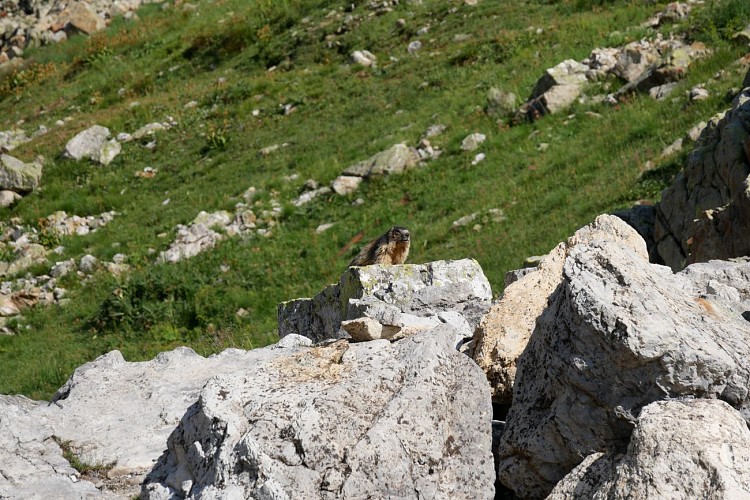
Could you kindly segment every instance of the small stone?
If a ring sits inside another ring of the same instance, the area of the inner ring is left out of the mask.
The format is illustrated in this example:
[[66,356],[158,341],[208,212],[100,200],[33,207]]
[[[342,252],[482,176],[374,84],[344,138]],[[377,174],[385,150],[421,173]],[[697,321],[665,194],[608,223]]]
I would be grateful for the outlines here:
[[76,265],[74,259],[67,260],[55,263],[52,267],[50,271],[50,275],[55,278],[63,277],[64,276],[75,270]]
[[93,274],[96,270],[99,264],[98,259],[92,255],[88,254],[83,256],[80,260],[79,265],[79,270],[85,274]]
[[112,257],[112,262],[115,264],[122,264],[126,263],[128,259],[127,255],[120,253],[116,254]]
[[691,101],[700,101],[708,99],[710,96],[708,90],[701,86],[697,86],[692,88],[689,92],[689,97]]
[[474,221],[478,217],[478,213],[473,213],[462,217],[452,223],[452,230],[458,230],[466,226]]
[[422,47],[422,42],[418,40],[417,40],[410,42],[407,48],[407,51],[411,54],[413,54],[419,51]]
[[331,187],[336,193],[343,196],[348,195],[356,191],[364,178],[355,176],[340,175],[332,183]]
[[353,341],[360,342],[382,339],[383,327],[378,321],[368,317],[363,317],[355,319],[341,322],[341,327],[351,336]]
[[480,153],[476,155],[474,159],[471,163],[472,166],[474,166],[481,162],[485,159],[486,155],[484,153]]
[[366,50],[354,51],[351,55],[352,62],[368,67],[376,65],[377,57],[373,54]]
[[335,225],[335,223],[323,223],[325,224],[321,224],[315,229],[316,234],[320,234],[326,231]]
[[682,150],[683,146],[683,140],[684,139],[680,138],[663,150],[661,154],[661,158],[667,157],[672,155]]
[[486,135],[479,133],[473,133],[464,138],[461,145],[461,150],[466,151],[472,151],[477,149],[481,143],[483,143],[486,139]]

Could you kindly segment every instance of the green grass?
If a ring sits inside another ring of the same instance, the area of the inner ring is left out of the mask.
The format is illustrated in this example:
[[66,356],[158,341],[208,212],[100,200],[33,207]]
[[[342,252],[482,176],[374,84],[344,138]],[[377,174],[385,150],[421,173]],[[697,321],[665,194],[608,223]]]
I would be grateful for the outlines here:
[[[347,11],[351,2],[311,0],[201,0],[196,11],[150,5],[139,10],[140,21],[115,20],[105,33],[27,52],[28,67],[0,80],[0,131],[23,119],[26,131],[45,124],[51,131],[12,153],[27,161],[42,153],[46,159],[42,188],[11,209],[0,209],[0,218],[20,217],[29,226],[58,209],[84,216],[115,209],[119,217],[94,234],[61,239],[66,250],[59,260],[90,254],[107,261],[116,253],[127,253],[133,272],[120,279],[102,273],[84,285],[74,278],[65,280],[71,302],[64,307],[38,308],[26,313],[15,337],[0,337],[0,393],[23,393],[35,398],[48,398],[79,365],[115,348],[134,361],[181,344],[207,355],[230,346],[253,348],[275,341],[277,303],[315,293],[338,278],[357,249],[347,244],[361,231],[370,239],[394,223],[408,226],[414,237],[409,262],[472,257],[479,261],[498,295],[506,271],[521,266],[525,256],[543,254],[596,216],[645,198],[655,200],[679,167],[679,157],[657,163],[657,169],[641,176],[641,167],[695,124],[727,106],[722,95],[743,77],[729,69],[725,78],[709,85],[713,97],[700,103],[688,103],[683,91],[726,68],[744,52],[727,41],[731,29],[747,12],[739,0],[709,3],[685,29],[711,45],[713,55],[695,64],[672,98],[660,103],[639,95],[622,106],[576,105],[566,114],[509,128],[483,113],[487,92],[493,85],[526,97],[543,70],[567,58],[582,59],[595,47],[638,39],[646,32],[637,25],[661,7],[638,1],[569,1],[481,2],[475,7],[434,0],[395,6],[393,12],[371,17],[365,3]],[[430,124],[446,124],[446,132],[431,142],[445,151],[439,159],[403,175],[366,182],[353,197],[328,196],[301,208],[288,207],[272,238],[230,238],[212,251],[178,264],[156,264],[153,251],[166,250],[178,225],[190,222],[200,210],[232,209],[248,186],[257,186],[261,205],[275,197],[285,203],[294,198],[308,177],[327,184],[345,167],[401,141],[414,145]],[[179,125],[156,135],[157,147],[150,151],[137,142],[124,144],[122,153],[107,168],[60,158],[65,144],[75,133],[95,123],[126,133],[172,115]],[[501,208],[508,220],[485,225],[481,231],[450,229],[454,219],[491,208]],[[471,132],[486,133],[485,161],[471,167],[474,154],[460,152],[460,141]],[[350,52],[366,48],[379,56],[377,69],[346,64]],[[262,158],[258,149],[285,141],[290,145]],[[416,38],[424,43],[416,57],[406,53],[406,45]],[[152,180],[133,175],[148,165],[159,170]],[[338,222],[325,234],[314,234],[320,222]],[[279,112],[284,103],[297,106],[290,116]],[[359,208],[349,204],[357,196],[366,200]],[[63,128],[52,125],[65,117],[72,118]],[[282,179],[295,171],[300,177],[295,182]],[[190,110],[183,106],[194,99],[200,105]],[[586,110],[601,113],[601,118],[587,117]],[[415,36],[426,25],[427,35]]]

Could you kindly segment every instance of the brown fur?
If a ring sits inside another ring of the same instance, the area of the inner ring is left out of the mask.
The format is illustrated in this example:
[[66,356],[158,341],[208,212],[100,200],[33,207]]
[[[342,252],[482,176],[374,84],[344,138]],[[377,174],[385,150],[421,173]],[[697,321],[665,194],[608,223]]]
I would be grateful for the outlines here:
[[397,226],[393,226],[388,231],[365,246],[360,252],[351,262],[348,266],[363,266],[375,264],[403,264],[408,256],[410,245],[410,235],[407,228]]

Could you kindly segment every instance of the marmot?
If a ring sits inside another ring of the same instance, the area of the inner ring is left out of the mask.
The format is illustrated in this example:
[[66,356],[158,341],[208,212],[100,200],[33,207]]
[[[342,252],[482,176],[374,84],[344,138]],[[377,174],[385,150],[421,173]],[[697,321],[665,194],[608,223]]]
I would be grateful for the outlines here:
[[388,231],[365,246],[355,258],[350,262],[349,266],[363,266],[375,264],[403,264],[408,256],[410,245],[410,234],[408,229],[398,226],[393,226]]

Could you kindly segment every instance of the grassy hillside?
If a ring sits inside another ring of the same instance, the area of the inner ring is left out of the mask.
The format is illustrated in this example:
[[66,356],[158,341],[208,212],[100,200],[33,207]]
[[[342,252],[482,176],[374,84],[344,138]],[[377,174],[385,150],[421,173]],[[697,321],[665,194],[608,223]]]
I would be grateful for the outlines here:
[[[27,162],[42,153],[47,159],[41,189],[10,209],[0,209],[0,218],[20,217],[28,226],[59,209],[82,216],[117,210],[117,219],[94,234],[61,239],[66,251],[53,259],[79,258],[88,252],[106,261],[118,252],[127,254],[134,271],[118,279],[103,272],[83,286],[75,275],[63,279],[71,300],[65,307],[35,308],[16,325],[18,335],[0,338],[0,393],[23,393],[35,398],[49,397],[79,365],[111,349],[120,349],[129,360],[145,359],[177,345],[189,345],[204,355],[232,346],[252,349],[275,341],[277,302],[313,294],[338,278],[357,249],[356,235],[373,238],[393,224],[408,225],[414,238],[409,262],[471,257],[479,261],[498,294],[506,271],[520,266],[526,256],[544,253],[598,214],[658,196],[681,161],[680,157],[659,162],[655,171],[641,177],[643,165],[699,121],[726,107],[725,92],[742,81],[732,63],[747,50],[728,41],[733,30],[750,20],[750,9],[740,0],[707,3],[683,25],[663,27],[661,32],[686,31],[712,48],[712,55],[694,64],[672,99],[658,102],[641,95],[620,106],[575,105],[569,113],[511,127],[484,113],[488,89],[496,86],[526,98],[543,70],[565,59],[583,59],[595,47],[620,45],[650,34],[638,25],[664,5],[638,1],[481,1],[473,7],[458,1],[425,0],[416,6],[405,0],[381,15],[371,3],[331,0],[202,0],[165,9],[156,4],[139,10],[140,21],[115,20],[106,32],[27,52],[27,67],[0,80],[0,131],[22,121],[26,131],[45,124],[51,131],[12,152]],[[214,250],[177,264],[157,264],[154,257],[174,240],[176,224],[187,224],[202,210],[232,209],[248,186],[258,187],[261,208],[274,198],[283,204],[282,218],[270,237],[229,238]],[[432,124],[445,124],[446,132],[431,141],[444,151],[440,158],[405,174],[366,182],[351,198],[330,195],[297,209],[290,204],[308,177],[327,184],[349,165],[402,141],[414,145]],[[171,115],[179,125],[157,135],[154,150],[132,141],[108,167],[61,158],[65,143],[76,133],[96,123],[124,133]],[[491,208],[502,208],[507,220],[453,232],[451,223],[464,215]],[[484,162],[471,166],[475,154],[460,151],[461,140],[472,131],[487,134]],[[690,104],[683,92],[726,68],[726,76],[709,84],[711,99]],[[378,56],[377,69],[348,63],[349,53],[365,48]],[[133,175],[149,165],[159,171],[151,180]],[[290,144],[264,157],[259,149],[284,142]],[[414,56],[406,51],[413,39],[423,46]],[[332,229],[316,235],[316,226],[336,221]],[[234,313],[242,307],[250,313],[241,318]],[[288,103],[295,107],[293,114],[282,113]],[[351,205],[360,196],[365,204]]]

